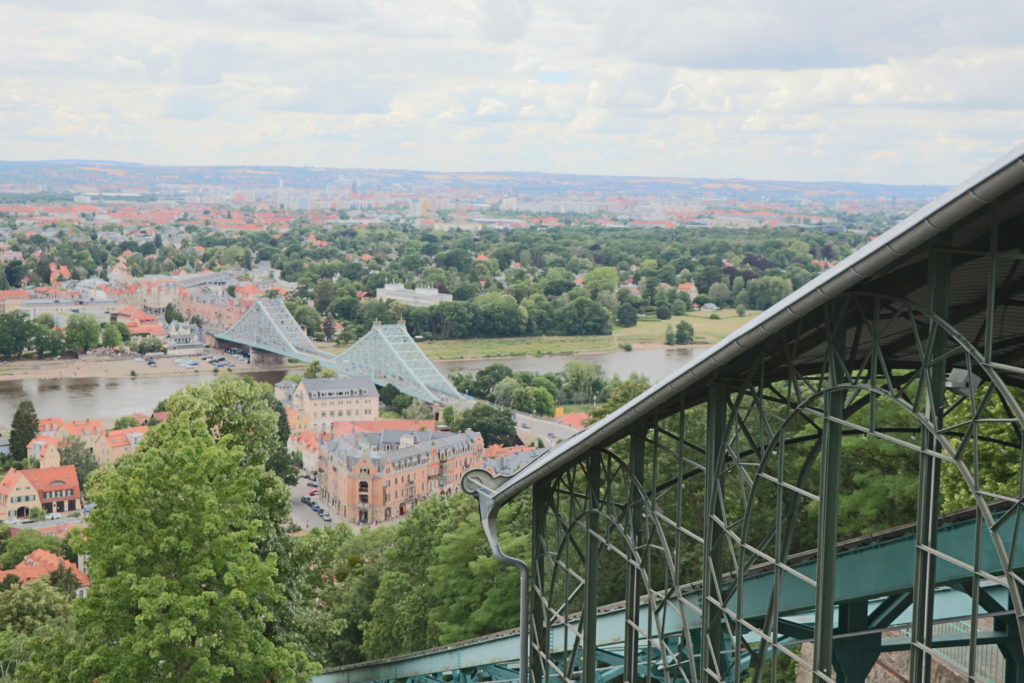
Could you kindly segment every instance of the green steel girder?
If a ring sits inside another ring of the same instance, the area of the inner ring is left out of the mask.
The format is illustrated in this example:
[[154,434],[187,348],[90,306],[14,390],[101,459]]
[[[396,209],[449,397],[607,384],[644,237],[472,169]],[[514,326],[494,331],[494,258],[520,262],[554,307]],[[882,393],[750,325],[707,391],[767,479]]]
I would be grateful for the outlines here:
[[[816,374],[794,356],[807,350],[794,340],[811,340],[800,328],[781,332],[776,343],[791,359],[789,381],[779,380],[779,369],[749,355],[745,374],[705,386],[704,449],[699,451],[682,426],[674,435],[660,425],[635,425],[628,438],[587,456],[586,472],[603,472],[600,497],[584,496],[571,466],[549,477],[550,495],[534,513],[549,523],[535,526],[535,550],[550,557],[532,577],[547,612],[533,619],[534,628],[550,628],[566,619],[572,600],[554,601],[550,589],[563,586],[570,597],[580,590],[593,591],[595,567],[610,550],[620,559],[627,577],[626,610],[630,611],[639,587],[651,605],[658,603],[650,582],[658,568],[650,558],[650,548],[675,545],[660,557],[669,576],[677,573],[681,548],[690,541],[702,552],[705,581],[700,592],[673,595],[680,620],[703,627],[680,629],[696,639],[688,648],[703,680],[737,679],[752,662],[773,662],[787,639],[778,620],[794,610],[829,614],[839,604],[841,622],[887,621],[906,608],[906,592],[915,591],[915,669],[925,672],[936,646],[929,644],[935,618],[928,604],[937,587],[961,578],[1004,582],[1015,605],[1020,604],[1020,583],[1008,570],[1020,567],[1019,505],[1010,500],[1005,511],[988,507],[996,501],[976,484],[967,457],[979,443],[1021,451],[1020,407],[994,367],[986,366],[980,353],[942,318],[947,289],[935,287],[927,311],[910,302],[876,294],[841,296],[811,327],[824,324],[827,350]],[[853,434],[868,436],[919,455],[922,481],[916,542],[880,549],[885,558],[873,566],[856,566],[855,553],[834,561],[842,440]],[[815,680],[861,680],[868,669],[852,663],[879,651],[876,636],[844,641],[834,653],[830,644],[852,625],[835,630],[834,620],[817,620],[814,641]],[[981,375],[989,406],[1002,410],[1000,421],[1018,426],[1008,437],[994,438],[984,432],[986,404],[972,405],[969,421],[946,428],[944,416],[958,404],[946,398],[946,368],[953,366]],[[978,523],[950,544],[938,530],[938,486],[942,465],[956,470],[981,506]],[[910,371],[892,368],[881,343],[892,320],[911,332],[921,363]],[[790,558],[798,513],[813,502],[818,522],[815,563],[801,563]],[[639,620],[628,618],[619,635],[631,653],[639,640],[662,637],[672,628],[660,615],[644,636]],[[642,460],[657,463],[660,450],[670,451],[689,469],[672,479],[659,479]],[[603,516],[608,541],[585,553],[574,537],[594,538],[579,525],[596,514]],[[917,427],[880,425],[877,406],[883,402],[904,412]],[[880,613],[853,615],[852,603],[900,592]],[[585,644],[599,626],[592,622],[586,599],[572,640]],[[701,518],[682,525],[681,503],[687,493],[703,507]],[[575,675],[574,666],[563,670],[549,662],[536,677],[546,679]],[[776,508],[775,525],[754,535],[767,506]],[[658,499],[677,497],[674,518],[659,509]],[[865,356],[853,358],[849,349],[864,349],[864,340],[874,340]],[[853,421],[851,416],[862,409],[871,412],[867,423]],[[538,659],[557,650],[555,637],[548,648],[534,650]],[[680,420],[693,407],[681,396]],[[638,674],[643,656],[636,650],[638,663],[625,666]],[[660,445],[663,435],[677,447]],[[918,556],[916,571],[906,559]],[[729,578],[739,570],[743,580]]]
[[[891,630],[899,617],[910,605],[906,598],[912,586],[913,567],[899,567],[898,559],[915,548],[914,530],[908,529],[900,536],[892,538],[869,538],[854,547],[841,550],[837,555],[836,601],[841,605],[864,600],[876,601],[866,623],[867,630]],[[366,683],[421,676],[437,677],[443,672],[481,670],[494,665],[506,667],[518,663],[518,632],[509,632],[495,637],[446,646],[437,650],[345,667],[323,673],[314,679],[319,683]],[[780,620],[787,637],[796,642],[813,641],[814,589],[795,579],[783,587],[799,590],[782,590],[785,597],[780,612],[789,616]],[[611,666],[622,663],[621,656],[608,648],[621,645],[621,632],[626,612],[623,606],[597,614],[595,629],[596,663]],[[939,546],[950,551],[950,558],[960,561],[972,554],[975,540],[975,519],[971,517],[940,526],[937,532]],[[744,580],[747,599],[752,606],[750,620],[754,625],[766,614],[773,582],[772,572],[762,570]],[[683,619],[666,609],[666,631],[672,635],[662,639],[666,653],[684,651]],[[946,592],[943,605],[936,608],[936,618],[946,621],[970,617],[969,600],[953,601]],[[969,572],[946,562],[947,567],[937,574],[937,584],[959,588]],[[985,613],[1006,614],[1008,598],[986,593],[983,606]],[[1024,528],[1009,522],[1001,528],[1007,543],[1024,543]],[[702,595],[702,585],[686,586],[677,599],[692,605],[698,604]],[[983,543],[983,570],[990,571],[998,567],[998,558],[990,543]],[[817,568],[817,562],[811,559],[792,564],[803,576],[813,575]],[[684,608],[691,624],[699,624],[699,614],[691,608]],[[551,642],[561,642],[563,627],[554,627]],[[646,618],[649,606],[641,604],[639,618]],[[560,660],[564,652],[554,649],[551,657]],[[1024,569],[1024,560],[1018,568]]]

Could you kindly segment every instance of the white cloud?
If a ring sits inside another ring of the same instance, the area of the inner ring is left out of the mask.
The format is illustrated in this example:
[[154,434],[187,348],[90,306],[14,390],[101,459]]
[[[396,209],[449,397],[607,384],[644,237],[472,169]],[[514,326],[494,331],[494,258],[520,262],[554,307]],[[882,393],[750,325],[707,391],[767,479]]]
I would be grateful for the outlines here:
[[0,159],[100,158],[161,163],[241,163],[578,172],[951,183],[1024,138],[1024,48],[1015,30],[1024,18],[1024,5],[985,0],[973,5],[941,0],[926,4],[855,0],[821,3],[763,0],[430,0],[424,2],[337,0],[95,0],[85,9],[75,0],[0,1],[6,36],[0,44]]

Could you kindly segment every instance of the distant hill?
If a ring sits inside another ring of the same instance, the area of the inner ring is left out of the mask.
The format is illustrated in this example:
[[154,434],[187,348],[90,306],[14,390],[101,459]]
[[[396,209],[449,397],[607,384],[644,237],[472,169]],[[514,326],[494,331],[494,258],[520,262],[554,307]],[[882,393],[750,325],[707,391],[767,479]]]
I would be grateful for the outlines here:
[[355,182],[360,191],[500,193],[504,195],[539,198],[569,196],[633,197],[648,196],[700,199],[707,197],[727,198],[742,201],[788,202],[805,200],[832,203],[886,199],[922,203],[948,189],[942,186],[889,185],[824,181],[814,182],[726,179],[607,176],[526,172],[436,172],[408,170],[254,166],[160,166],[132,163],[80,160],[57,160],[34,162],[0,161],[0,188],[34,186],[42,190],[61,192],[86,190],[121,192],[167,192],[199,185],[244,188],[265,188],[283,186],[288,188],[347,191]]

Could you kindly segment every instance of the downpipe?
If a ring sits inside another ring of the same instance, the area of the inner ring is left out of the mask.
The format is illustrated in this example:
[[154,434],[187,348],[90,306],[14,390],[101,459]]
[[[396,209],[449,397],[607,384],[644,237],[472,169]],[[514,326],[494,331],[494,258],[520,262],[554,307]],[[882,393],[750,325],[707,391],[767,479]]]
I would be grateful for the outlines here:
[[491,489],[481,486],[474,493],[478,500],[482,525],[493,556],[501,563],[518,568],[520,575],[520,594],[519,627],[520,632],[519,679],[520,683],[528,683],[528,670],[530,646],[528,627],[528,604],[529,592],[528,565],[522,560],[508,556],[502,551],[498,537],[497,524],[497,516],[499,508],[494,505],[494,493]]

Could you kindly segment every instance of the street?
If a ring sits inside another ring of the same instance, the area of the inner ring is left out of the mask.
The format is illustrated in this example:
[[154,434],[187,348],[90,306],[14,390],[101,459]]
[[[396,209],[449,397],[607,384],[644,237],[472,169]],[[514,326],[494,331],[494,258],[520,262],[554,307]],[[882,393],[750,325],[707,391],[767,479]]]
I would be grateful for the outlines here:
[[[305,530],[328,526],[328,523],[323,521],[310,507],[301,501],[301,497],[308,495],[313,486],[312,482],[304,477],[300,477],[298,484],[290,487],[290,497],[292,508],[292,518],[301,530]],[[318,502],[318,498],[313,499]]]
[[574,428],[552,419],[542,418],[523,413],[515,413],[516,430],[521,441],[525,444],[533,444],[538,438],[542,440],[545,446],[550,447],[568,438],[578,431]]

